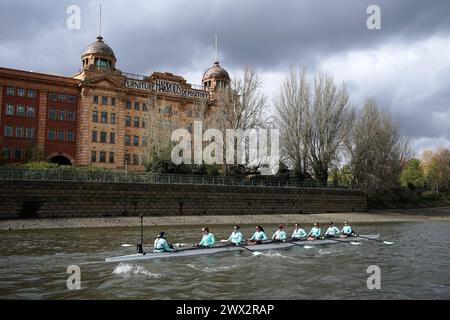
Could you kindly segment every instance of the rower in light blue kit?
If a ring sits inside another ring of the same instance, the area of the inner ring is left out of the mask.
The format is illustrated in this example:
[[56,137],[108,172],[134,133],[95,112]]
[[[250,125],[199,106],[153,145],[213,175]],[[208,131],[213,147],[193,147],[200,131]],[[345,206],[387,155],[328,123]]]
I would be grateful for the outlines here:
[[240,245],[243,239],[243,235],[240,231],[240,226],[236,225],[235,227],[234,225],[234,230],[228,239],[223,242],[229,242],[229,245],[236,245],[236,246]]
[[197,245],[197,246],[210,247],[215,243],[215,239],[213,234],[209,232],[209,228],[208,227],[204,227],[203,229],[202,227],[203,236],[201,240]]
[[317,223],[314,223],[314,227],[311,230],[307,236],[308,236],[307,240],[315,240],[319,239],[321,235],[321,231],[319,223],[315,222]]
[[330,222],[329,226],[324,236],[326,237],[324,238],[332,238],[337,237],[340,232],[340,230],[335,226],[334,226],[333,222]]
[[293,241],[298,240],[299,240],[307,236],[307,235],[304,229],[300,228],[300,226],[297,222],[294,226],[294,230],[291,237]]
[[253,245],[257,244],[261,244],[263,240],[267,240],[267,237],[262,226],[257,226],[256,229],[256,231],[250,239],[248,240],[249,244]]
[[154,248],[153,252],[158,253],[167,252],[171,252],[175,250],[168,244],[168,243],[165,238],[165,233],[161,231],[157,238],[154,242]]
[[284,228],[283,224],[281,224],[278,226],[278,230],[273,234],[272,239],[274,241],[286,241],[287,237],[287,235],[285,231],[284,232]]
[[355,236],[355,232],[354,231],[347,221],[346,222],[345,220],[343,229],[341,231],[342,234],[341,237],[350,237]]

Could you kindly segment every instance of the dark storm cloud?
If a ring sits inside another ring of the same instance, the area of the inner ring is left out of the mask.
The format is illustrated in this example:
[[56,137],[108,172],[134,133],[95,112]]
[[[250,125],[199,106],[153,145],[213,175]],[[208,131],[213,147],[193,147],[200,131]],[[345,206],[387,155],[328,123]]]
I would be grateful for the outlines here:
[[[141,74],[147,74],[155,70],[173,72],[178,74],[199,73],[212,64],[214,57],[214,33],[218,33],[221,64],[230,70],[238,70],[250,64],[262,72],[285,72],[289,64],[304,63],[311,72],[319,68],[322,62],[345,53],[379,48],[389,44],[407,45],[438,35],[450,38],[450,0],[423,1],[419,0],[348,0],[344,1],[328,0],[266,0],[229,0],[129,1],[109,0],[103,2],[103,35],[106,41],[114,50],[121,70]],[[0,66],[29,70],[49,71],[70,75],[80,68],[80,56],[84,48],[95,39],[98,33],[98,1],[22,0],[1,0],[0,8]],[[377,99],[390,107],[401,118],[405,133],[414,138],[419,137],[448,136],[448,129],[441,127],[446,121],[439,121],[443,109],[449,109],[448,73],[434,80],[439,84],[437,90],[429,90],[421,99],[412,99],[407,102],[393,98],[399,95],[399,89],[395,86],[386,86],[374,91],[368,84],[365,94],[371,96],[375,94]],[[374,4],[381,6],[382,30],[371,31],[366,28],[367,7]],[[67,7],[73,4],[81,7],[81,30],[70,30],[66,29]],[[349,80],[349,88],[361,91],[361,81],[357,78]],[[346,70],[341,70],[340,79],[346,80]],[[382,82],[389,80],[381,73],[378,80]],[[412,123],[421,120],[420,129]]]

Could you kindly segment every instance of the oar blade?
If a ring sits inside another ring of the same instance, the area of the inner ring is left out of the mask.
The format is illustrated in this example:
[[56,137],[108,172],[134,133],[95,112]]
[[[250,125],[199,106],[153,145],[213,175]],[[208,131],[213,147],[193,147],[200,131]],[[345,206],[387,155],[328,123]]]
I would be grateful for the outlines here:
[[306,245],[302,247],[305,249],[311,249],[314,247]]
[[362,243],[353,241],[349,243],[353,244],[351,245],[359,245]]
[[120,246],[125,247],[130,247],[133,245],[127,244],[123,244]]
[[390,245],[394,244],[394,242],[384,241],[382,242],[385,244]]
[[256,256],[262,255],[262,253],[257,251],[253,251],[253,255]]

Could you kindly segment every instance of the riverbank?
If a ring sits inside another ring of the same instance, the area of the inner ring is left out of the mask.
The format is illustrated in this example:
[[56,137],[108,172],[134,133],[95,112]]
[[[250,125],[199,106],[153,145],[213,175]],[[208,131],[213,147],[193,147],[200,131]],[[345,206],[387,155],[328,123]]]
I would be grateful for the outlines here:
[[[439,208],[378,210],[366,212],[332,213],[310,214],[294,214],[262,215],[258,216],[252,215],[204,216],[154,216],[144,217],[144,226],[201,225],[218,225],[241,224],[270,224],[281,223],[292,224],[297,222],[306,223],[320,222],[325,223],[329,221],[341,222],[347,220],[353,223],[407,222],[434,221],[450,221],[450,207],[443,207]],[[139,221],[138,217],[111,217],[109,218],[66,218],[44,219],[8,220],[0,221],[0,230],[52,229],[59,228],[113,227],[135,227],[139,225]]]

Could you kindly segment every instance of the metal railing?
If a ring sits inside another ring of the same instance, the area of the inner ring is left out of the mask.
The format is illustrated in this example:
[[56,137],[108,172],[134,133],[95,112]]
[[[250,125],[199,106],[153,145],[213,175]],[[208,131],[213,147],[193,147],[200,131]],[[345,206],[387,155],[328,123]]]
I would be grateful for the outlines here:
[[348,186],[342,186],[335,184],[321,184],[313,181],[309,182],[304,182],[296,180],[286,180],[278,179],[273,177],[261,176],[250,178],[245,178],[225,176],[208,176],[196,175],[174,174],[156,174],[129,172],[109,171],[95,171],[79,169],[62,169],[58,168],[52,169],[0,168],[0,183],[4,180],[25,180],[48,181],[97,182],[124,183],[147,184],[178,184],[201,185],[232,186],[259,187],[279,187],[302,188],[335,189],[353,189]]

